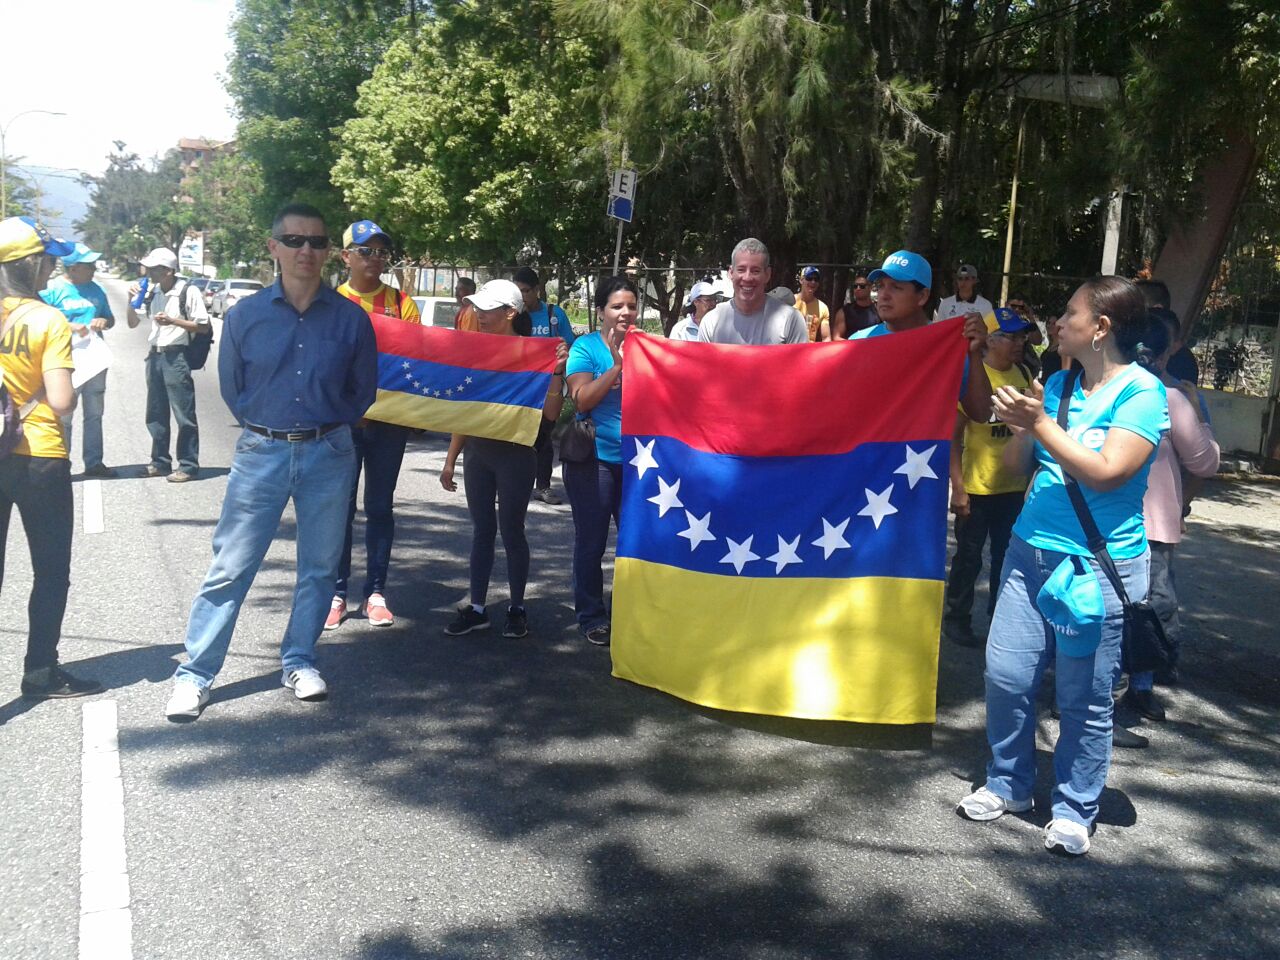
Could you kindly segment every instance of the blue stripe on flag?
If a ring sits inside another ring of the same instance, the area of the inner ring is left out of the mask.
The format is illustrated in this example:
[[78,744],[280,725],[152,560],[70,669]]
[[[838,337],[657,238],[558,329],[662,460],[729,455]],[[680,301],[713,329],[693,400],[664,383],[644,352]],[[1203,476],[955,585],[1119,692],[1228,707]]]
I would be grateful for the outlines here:
[[699,572],[733,576],[804,578],[890,577],[940,580],[945,577],[949,446],[948,442],[866,443],[845,454],[789,457],[749,457],[702,452],[669,437],[624,437],[622,441],[624,481],[617,554]]
[[378,385],[379,389],[444,400],[462,400],[493,403],[542,409],[552,374],[538,371],[520,372],[501,372],[462,367],[388,354],[380,353],[378,357]]

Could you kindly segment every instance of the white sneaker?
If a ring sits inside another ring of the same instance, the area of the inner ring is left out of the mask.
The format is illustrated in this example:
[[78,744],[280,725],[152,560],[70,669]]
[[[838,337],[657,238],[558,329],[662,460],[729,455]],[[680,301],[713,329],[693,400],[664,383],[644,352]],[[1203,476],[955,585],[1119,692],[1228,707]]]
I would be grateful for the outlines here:
[[1044,845],[1047,850],[1060,851],[1075,856],[1084,855],[1090,848],[1090,835],[1089,828],[1074,821],[1063,818],[1057,818],[1050,821],[1044,832]]
[[191,681],[179,680],[174,682],[173,689],[165,710],[166,716],[171,721],[187,721],[197,719],[210,697],[210,688],[201,686]]
[[1031,798],[1019,801],[1009,800],[999,796],[983,786],[961,800],[956,809],[961,816],[974,821],[990,821],[998,818],[1007,812],[1025,812],[1032,809],[1033,802]]
[[325,699],[327,695],[327,685],[316,668],[306,667],[285,671],[281,683],[286,687],[293,690],[297,699],[307,701],[316,701]]

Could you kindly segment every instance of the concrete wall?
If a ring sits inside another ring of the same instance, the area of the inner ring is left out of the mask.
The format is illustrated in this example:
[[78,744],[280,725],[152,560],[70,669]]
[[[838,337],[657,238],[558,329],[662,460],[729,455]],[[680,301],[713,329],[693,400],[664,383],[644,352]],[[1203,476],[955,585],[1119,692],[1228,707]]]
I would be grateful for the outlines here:
[[1215,436],[1224,455],[1230,452],[1245,452],[1256,456],[1261,453],[1263,421],[1268,407],[1268,399],[1208,389],[1201,389],[1207,403]]

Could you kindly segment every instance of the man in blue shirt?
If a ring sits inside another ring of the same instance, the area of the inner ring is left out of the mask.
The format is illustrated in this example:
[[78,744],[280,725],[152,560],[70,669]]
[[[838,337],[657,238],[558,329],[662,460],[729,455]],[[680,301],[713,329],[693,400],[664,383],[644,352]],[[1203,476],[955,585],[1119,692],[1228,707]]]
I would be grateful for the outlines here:
[[[93,279],[101,254],[80,243],[75,243],[73,252],[62,258],[65,275],[39,294],[44,301],[60,309],[67,316],[72,328],[73,344],[88,336],[102,337],[102,331],[113,328],[114,318],[105,292]],[[77,393],[83,418],[82,449],[85,477],[114,478],[118,472],[104,464],[102,421],[104,409],[107,371],[102,371],[79,386]],[[73,414],[62,418],[66,443],[71,452]]]
[[192,606],[185,642],[189,661],[179,667],[165,714],[173,721],[194,720],[208,701],[211,686],[224,661],[241,604],[272,541],[287,501],[292,497],[296,514],[297,580],[291,615],[281,647],[283,682],[302,701],[324,700],[328,688],[315,666],[315,646],[323,626],[343,544],[348,501],[356,464],[351,429],[376,398],[377,348],[369,317],[361,308],[321,283],[329,242],[323,217],[314,207],[296,203],[283,208],[274,221],[268,249],[280,268],[277,283],[234,305],[225,318],[218,360],[221,395],[244,430],[236,446],[221,515],[213,536],[214,560]]
[[[540,299],[540,277],[531,267],[525,266],[516,270],[511,279],[520,290],[531,322],[531,335],[537,337],[560,337],[569,347],[574,343],[575,335],[564,311],[558,306],[548,304]],[[534,495],[548,505],[560,505],[564,501],[550,489],[554,455],[552,433],[556,424],[543,419],[535,445],[536,466]]]

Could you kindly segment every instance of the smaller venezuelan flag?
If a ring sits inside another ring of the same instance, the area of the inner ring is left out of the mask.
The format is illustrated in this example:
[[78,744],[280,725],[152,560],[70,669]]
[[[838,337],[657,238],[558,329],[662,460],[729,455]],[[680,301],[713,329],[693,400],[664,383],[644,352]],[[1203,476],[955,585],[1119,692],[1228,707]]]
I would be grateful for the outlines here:
[[946,561],[949,447],[965,351],[959,318],[912,331],[860,341],[757,347],[672,342],[633,333],[626,342],[622,432],[624,474],[614,591],[612,651],[614,675],[714,708],[804,718],[895,724],[930,723],[935,716],[938,645]]
[[503,440],[530,446],[535,442],[556,359],[556,339],[492,335],[418,325],[376,315],[371,317],[378,344],[378,388],[376,401],[366,414],[366,418],[421,429]]

